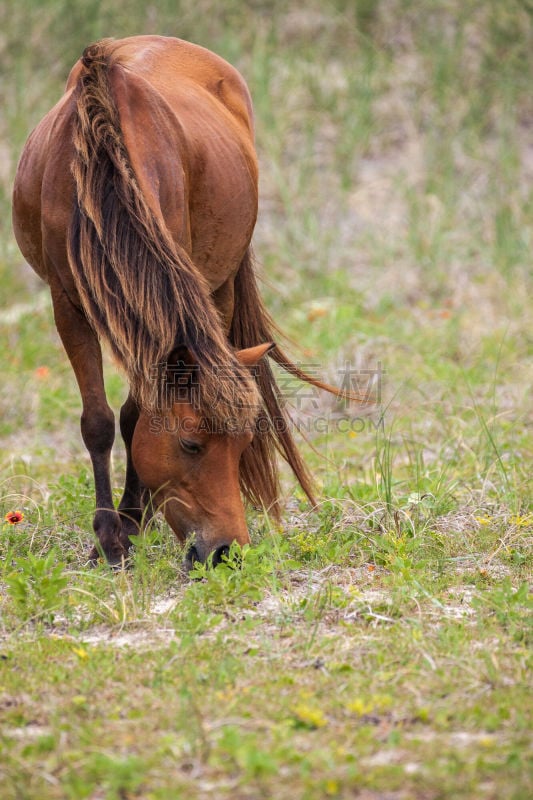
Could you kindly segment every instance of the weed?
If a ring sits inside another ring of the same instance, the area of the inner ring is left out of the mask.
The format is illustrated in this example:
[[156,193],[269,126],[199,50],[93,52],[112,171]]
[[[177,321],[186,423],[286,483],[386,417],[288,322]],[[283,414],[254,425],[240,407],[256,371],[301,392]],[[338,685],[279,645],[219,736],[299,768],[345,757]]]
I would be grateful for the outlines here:
[[26,558],[16,560],[16,570],[7,575],[5,579],[9,595],[13,602],[17,613],[24,621],[33,620],[53,621],[55,612],[62,604],[62,594],[68,582],[68,578],[64,571],[65,565],[57,560],[57,553],[52,549],[45,557],[39,557],[30,553]]

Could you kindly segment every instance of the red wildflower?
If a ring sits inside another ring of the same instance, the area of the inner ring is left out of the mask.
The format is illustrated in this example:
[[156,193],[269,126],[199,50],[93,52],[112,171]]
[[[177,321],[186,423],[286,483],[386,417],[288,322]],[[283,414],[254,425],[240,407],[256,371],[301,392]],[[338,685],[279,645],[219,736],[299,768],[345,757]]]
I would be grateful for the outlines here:
[[8,512],[5,516],[5,519],[8,524],[14,525],[20,523],[24,518],[24,513],[18,510]]
[[38,379],[43,380],[47,379],[49,377],[50,371],[49,367],[42,365],[44,366],[40,366],[35,369],[35,375]]

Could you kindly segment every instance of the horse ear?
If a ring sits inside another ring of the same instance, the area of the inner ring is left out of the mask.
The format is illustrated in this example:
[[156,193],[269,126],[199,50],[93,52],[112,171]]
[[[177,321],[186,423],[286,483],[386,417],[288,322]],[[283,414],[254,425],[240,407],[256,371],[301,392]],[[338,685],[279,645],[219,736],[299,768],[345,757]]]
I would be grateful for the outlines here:
[[244,366],[252,367],[256,365],[262,357],[263,357],[277,345],[273,342],[263,344],[238,351],[236,354],[238,361]]
[[168,357],[168,364],[180,364],[184,366],[192,368],[198,365],[194,356],[187,347],[181,345],[174,348]]

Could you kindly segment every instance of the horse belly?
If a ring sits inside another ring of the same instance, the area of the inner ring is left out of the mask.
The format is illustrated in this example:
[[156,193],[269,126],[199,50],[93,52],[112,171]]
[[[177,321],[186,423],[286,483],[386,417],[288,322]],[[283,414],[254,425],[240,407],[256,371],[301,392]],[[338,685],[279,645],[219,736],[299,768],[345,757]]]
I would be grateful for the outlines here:
[[256,156],[252,143],[242,130],[230,119],[221,116],[214,127],[204,127],[204,134],[196,149],[192,161],[188,195],[188,202],[192,247],[192,259],[204,275],[213,291],[235,274],[249,245],[257,218],[258,202],[258,176]]

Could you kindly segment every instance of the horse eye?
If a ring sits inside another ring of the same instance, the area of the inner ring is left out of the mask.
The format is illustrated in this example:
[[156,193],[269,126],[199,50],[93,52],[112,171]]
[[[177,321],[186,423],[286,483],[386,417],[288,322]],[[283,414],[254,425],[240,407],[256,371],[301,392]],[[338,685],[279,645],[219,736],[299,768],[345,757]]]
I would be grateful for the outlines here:
[[196,455],[200,453],[202,448],[198,443],[182,439],[180,441],[180,445],[184,452],[190,455]]

